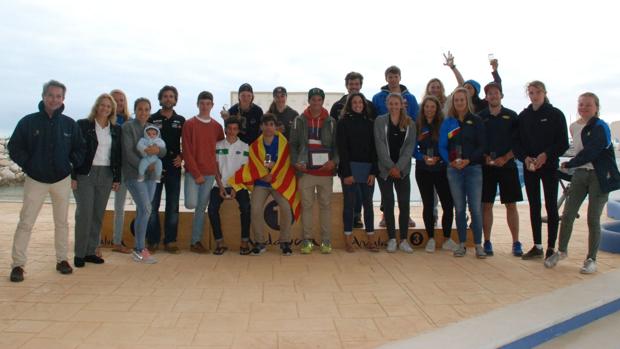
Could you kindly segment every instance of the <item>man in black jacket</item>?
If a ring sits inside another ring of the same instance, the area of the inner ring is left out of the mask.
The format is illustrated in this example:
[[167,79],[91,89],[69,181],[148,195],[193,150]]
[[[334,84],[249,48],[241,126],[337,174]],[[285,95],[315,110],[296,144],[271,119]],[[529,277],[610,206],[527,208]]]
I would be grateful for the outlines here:
[[79,128],[74,120],[63,114],[66,87],[58,81],[51,80],[43,85],[42,101],[38,105],[39,111],[24,117],[20,120],[8,144],[9,154],[12,160],[21,167],[26,175],[23,204],[20,214],[20,219],[15,233],[12,254],[13,263],[10,279],[13,283],[23,281],[24,266],[27,260],[26,252],[34,224],[42,206],[45,197],[49,192],[52,202],[55,231],[56,269],[63,274],[72,274],[72,268],[67,261],[68,239],[68,209],[71,190],[71,180],[70,176],[72,169],[81,165],[85,152],[85,144]]

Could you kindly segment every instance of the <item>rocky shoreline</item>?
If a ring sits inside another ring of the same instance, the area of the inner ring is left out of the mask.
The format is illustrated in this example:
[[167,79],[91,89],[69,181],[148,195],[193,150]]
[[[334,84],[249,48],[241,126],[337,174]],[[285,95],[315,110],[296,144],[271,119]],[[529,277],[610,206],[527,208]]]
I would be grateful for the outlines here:
[[0,138],[0,186],[15,185],[22,185],[25,179],[25,176],[20,167],[12,161],[9,156],[7,146],[9,138]]

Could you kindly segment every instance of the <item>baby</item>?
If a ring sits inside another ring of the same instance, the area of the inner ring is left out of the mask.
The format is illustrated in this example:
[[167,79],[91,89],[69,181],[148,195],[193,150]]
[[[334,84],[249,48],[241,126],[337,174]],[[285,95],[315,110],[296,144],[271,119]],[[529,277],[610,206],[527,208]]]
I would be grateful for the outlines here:
[[146,154],[145,149],[152,145],[155,145],[161,148],[165,149],[166,145],[164,141],[160,137],[160,132],[158,128],[152,125],[150,125],[145,128],[144,132],[145,136],[140,139],[136,147],[139,152],[143,156],[139,163],[138,170],[138,182],[144,181],[147,168],[153,163],[155,167],[155,182],[160,184],[162,171],[162,163],[157,155],[150,155]]

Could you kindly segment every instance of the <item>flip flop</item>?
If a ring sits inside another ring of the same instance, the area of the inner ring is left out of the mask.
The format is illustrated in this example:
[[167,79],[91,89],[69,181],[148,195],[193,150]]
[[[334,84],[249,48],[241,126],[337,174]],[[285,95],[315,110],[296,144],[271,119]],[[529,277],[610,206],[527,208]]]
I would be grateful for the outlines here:
[[251,249],[248,247],[240,247],[239,254],[242,255],[249,255],[251,253]]

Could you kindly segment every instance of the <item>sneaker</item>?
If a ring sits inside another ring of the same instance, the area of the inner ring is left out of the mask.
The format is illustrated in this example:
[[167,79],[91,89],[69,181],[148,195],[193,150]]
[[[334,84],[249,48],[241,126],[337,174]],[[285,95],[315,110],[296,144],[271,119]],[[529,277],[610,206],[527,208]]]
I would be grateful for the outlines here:
[[74,257],[74,266],[78,268],[81,268],[85,266],[85,262],[84,258],[76,257]]
[[538,259],[542,258],[544,253],[542,248],[538,248],[535,246],[533,246],[528,252],[522,255],[522,259],[525,260]]
[[86,262],[96,264],[102,264],[105,262],[103,258],[99,257],[96,255],[86,255],[83,260]]
[[412,248],[406,240],[402,240],[399,245],[399,249],[403,252],[408,253],[410,254],[414,252]]
[[331,243],[327,241],[323,241],[321,244],[320,249],[321,253],[324,254],[330,254],[332,251],[332,247]]
[[202,245],[203,244],[199,241],[194,244],[191,244],[190,247],[190,251],[196,253],[201,254],[205,254],[209,251]]
[[479,244],[478,244],[476,245],[475,246],[475,254],[477,258],[482,259],[486,258],[487,257],[486,248]]
[[552,268],[556,266],[559,261],[566,258],[568,253],[564,252],[558,251],[549,257],[544,260],[544,266],[547,268]]
[[555,252],[553,248],[548,248],[546,252],[545,253],[545,259],[546,259],[552,256],[554,253]]
[[397,248],[397,244],[396,239],[392,238],[393,239],[389,239],[387,243],[387,247],[386,249],[388,253],[392,253],[396,252]]
[[585,274],[591,274],[596,272],[597,270],[597,268],[596,261],[591,258],[589,258],[585,260],[583,265],[581,269],[580,268],[580,273]]
[[292,254],[292,250],[290,246],[290,243],[282,243],[281,245],[280,243],[281,252],[283,256],[291,256]]
[[180,253],[180,251],[176,244],[176,242],[170,242],[172,243],[164,244],[164,250],[169,253],[172,254],[176,254]]
[[260,255],[264,254],[267,250],[266,245],[262,244],[256,244],[252,250],[251,251],[251,255],[257,256]]
[[449,238],[443,242],[442,246],[442,250],[452,251],[456,250],[459,246],[458,245],[455,241],[450,238]]
[[461,244],[458,244],[453,253],[454,257],[464,257],[466,254],[466,248],[464,243],[459,243]]
[[22,282],[24,279],[24,275],[23,277],[24,272],[23,268],[19,266],[17,266],[12,269],[10,276],[10,281],[13,282]]
[[382,213],[381,219],[379,223],[379,226],[383,228],[387,227],[386,226],[385,217]]
[[353,224],[353,228],[363,228],[364,226],[362,220],[361,222],[361,217],[355,217],[354,220]]
[[145,248],[140,253],[134,250],[132,253],[132,257],[134,261],[146,264],[153,264],[157,263],[157,261],[151,254],[149,250]]
[[301,249],[301,253],[304,254],[311,254],[313,249],[313,242],[309,240],[304,240],[302,243]]
[[428,253],[434,253],[435,251],[436,246],[436,242],[434,238],[430,238],[427,243],[426,248],[425,246],[425,251]]
[[521,257],[523,255],[522,244],[518,241],[517,241],[513,243],[512,248],[512,252],[513,256],[517,257]]
[[408,227],[412,228],[416,226],[416,224],[414,220],[410,217],[409,218]]
[[65,275],[72,274],[73,269],[72,268],[67,261],[62,261],[56,264],[56,270],[60,272],[61,274]]
[[484,251],[484,253],[488,256],[493,256],[493,248],[492,244],[490,240],[485,240],[483,245]]

